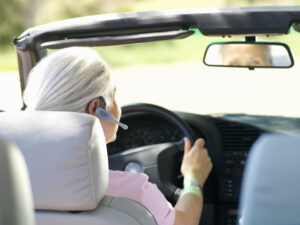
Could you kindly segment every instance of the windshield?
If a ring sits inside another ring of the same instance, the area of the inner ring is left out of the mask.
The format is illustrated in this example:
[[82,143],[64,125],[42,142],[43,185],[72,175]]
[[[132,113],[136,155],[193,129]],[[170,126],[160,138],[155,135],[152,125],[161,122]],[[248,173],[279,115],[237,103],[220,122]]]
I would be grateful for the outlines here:
[[299,64],[300,50],[297,43],[300,36],[295,30],[288,35],[275,37],[258,37],[257,41],[280,41],[289,45],[295,60],[295,66],[290,69],[257,69],[253,71],[243,68],[222,68],[205,66],[202,61],[205,48],[209,43],[217,41],[243,41],[242,37],[229,38],[215,37],[205,37],[198,32],[194,35],[188,38],[180,40],[164,41],[121,46],[100,47],[96,48],[99,53],[108,63],[112,70],[114,79],[117,84],[118,99],[121,105],[144,102],[157,104],[172,110],[203,114],[242,114],[265,115],[300,117],[300,108],[299,104],[300,94],[299,88],[300,76],[300,68]]
[[[206,48],[211,42],[244,41],[244,37],[207,37],[194,30],[196,33],[190,37],[184,39],[153,42],[118,46],[100,47],[95,48],[108,64],[112,71],[113,77],[117,85],[117,97],[121,106],[136,103],[149,103],[156,104],[174,111],[181,111],[199,114],[243,114],[277,116],[300,117],[300,108],[299,104],[300,92],[298,87],[300,82],[300,48],[298,44],[300,36],[296,31],[292,30],[288,35],[271,37],[259,36],[256,41],[276,42],[280,41],[289,45],[294,56],[295,66],[289,69],[256,69],[252,71],[245,68],[229,68],[204,66],[202,59]],[[15,76],[7,75],[6,80],[10,83],[1,85],[5,88],[10,90],[9,95],[3,95],[0,109],[8,110],[11,104],[13,109],[19,109],[22,105],[17,73]],[[17,88],[11,88],[11,83],[18,84]]]

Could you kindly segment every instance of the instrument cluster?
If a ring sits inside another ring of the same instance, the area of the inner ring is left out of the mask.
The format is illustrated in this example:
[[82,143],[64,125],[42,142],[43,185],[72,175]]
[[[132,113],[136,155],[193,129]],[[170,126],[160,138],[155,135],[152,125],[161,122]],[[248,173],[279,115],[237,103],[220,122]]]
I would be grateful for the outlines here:
[[143,146],[156,144],[170,142],[175,142],[181,140],[184,136],[182,132],[174,126],[166,121],[160,118],[153,116],[146,116],[140,117],[133,119],[129,119],[123,122],[127,124],[129,128],[125,131],[121,129],[119,129],[117,134],[117,138],[115,142],[111,143],[107,146],[109,155],[121,152],[130,149]]

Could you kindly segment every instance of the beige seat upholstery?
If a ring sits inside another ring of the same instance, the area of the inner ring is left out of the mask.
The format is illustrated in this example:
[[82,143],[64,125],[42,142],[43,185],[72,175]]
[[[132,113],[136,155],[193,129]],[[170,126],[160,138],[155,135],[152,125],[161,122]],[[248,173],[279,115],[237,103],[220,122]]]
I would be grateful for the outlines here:
[[33,205],[32,196],[28,174],[24,159],[21,153],[17,147],[9,141],[0,138],[0,225],[19,225],[23,224],[30,225],[34,225],[34,210]]
[[243,180],[241,195],[241,200],[239,208],[240,220],[240,225],[289,225],[300,224],[300,165],[299,161],[300,157],[300,136],[292,136],[268,134],[261,137],[253,146],[248,157]]
[[157,224],[152,214],[142,205],[132,200],[119,197],[113,197],[105,196],[108,183],[108,166],[106,145],[102,128],[97,118],[83,113],[57,112],[18,112],[14,113],[0,113],[0,136],[4,137],[12,141],[21,149],[27,164],[31,182],[34,202],[36,213],[36,221],[37,225],[64,225],[68,224],[73,225],[80,225],[124,224],[137,225],[146,224],[148,225]]

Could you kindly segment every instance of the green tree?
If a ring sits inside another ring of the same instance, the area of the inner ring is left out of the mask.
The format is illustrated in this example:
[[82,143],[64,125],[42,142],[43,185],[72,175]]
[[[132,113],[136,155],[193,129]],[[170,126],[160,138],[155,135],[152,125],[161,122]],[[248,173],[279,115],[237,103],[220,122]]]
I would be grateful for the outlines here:
[[84,16],[92,15],[96,14],[100,14],[101,10],[101,0],[63,0],[65,1],[57,0],[45,0],[43,1],[39,0],[40,4],[39,7],[39,11],[43,13],[36,12],[36,16],[35,23],[38,24],[42,24],[59,20],[64,19],[77,17]]
[[0,0],[0,47],[1,49],[6,48],[10,46],[14,36],[18,36],[24,29],[26,26],[23,20],[21,10],[22,12],[22,7],[23,1],[17,0]]
[[36,14],[35,24],[42,24],[51,22],[63,19],[85,16],[96,15],[105,13],[122,12],[127,11],[131,11],[132,6],[137,2],[146,0],[75,0],[77,1],[71,0],[35,0],[39,2],[38,11]]

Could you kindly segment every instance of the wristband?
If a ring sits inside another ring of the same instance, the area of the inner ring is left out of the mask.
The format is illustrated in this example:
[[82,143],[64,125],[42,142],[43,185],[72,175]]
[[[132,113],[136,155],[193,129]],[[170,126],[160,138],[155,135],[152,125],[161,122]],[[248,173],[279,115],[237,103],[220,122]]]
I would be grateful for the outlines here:
[[180,198],[184,195],[189,193],[197,195],[200,198],[203,193],[203,189],[201,185],[199,184],[198,183],[193,175],[189,174],[184,178],[184,188],[181,194],[180,193]]
[[191,187],[185,187],[181,193],[180,196],[180,198],[186,194],[189,194],[190,193],[195,195],[199,197],[203,196],[202,195],[202,192],[198,189],[194,187],[190,186]]

